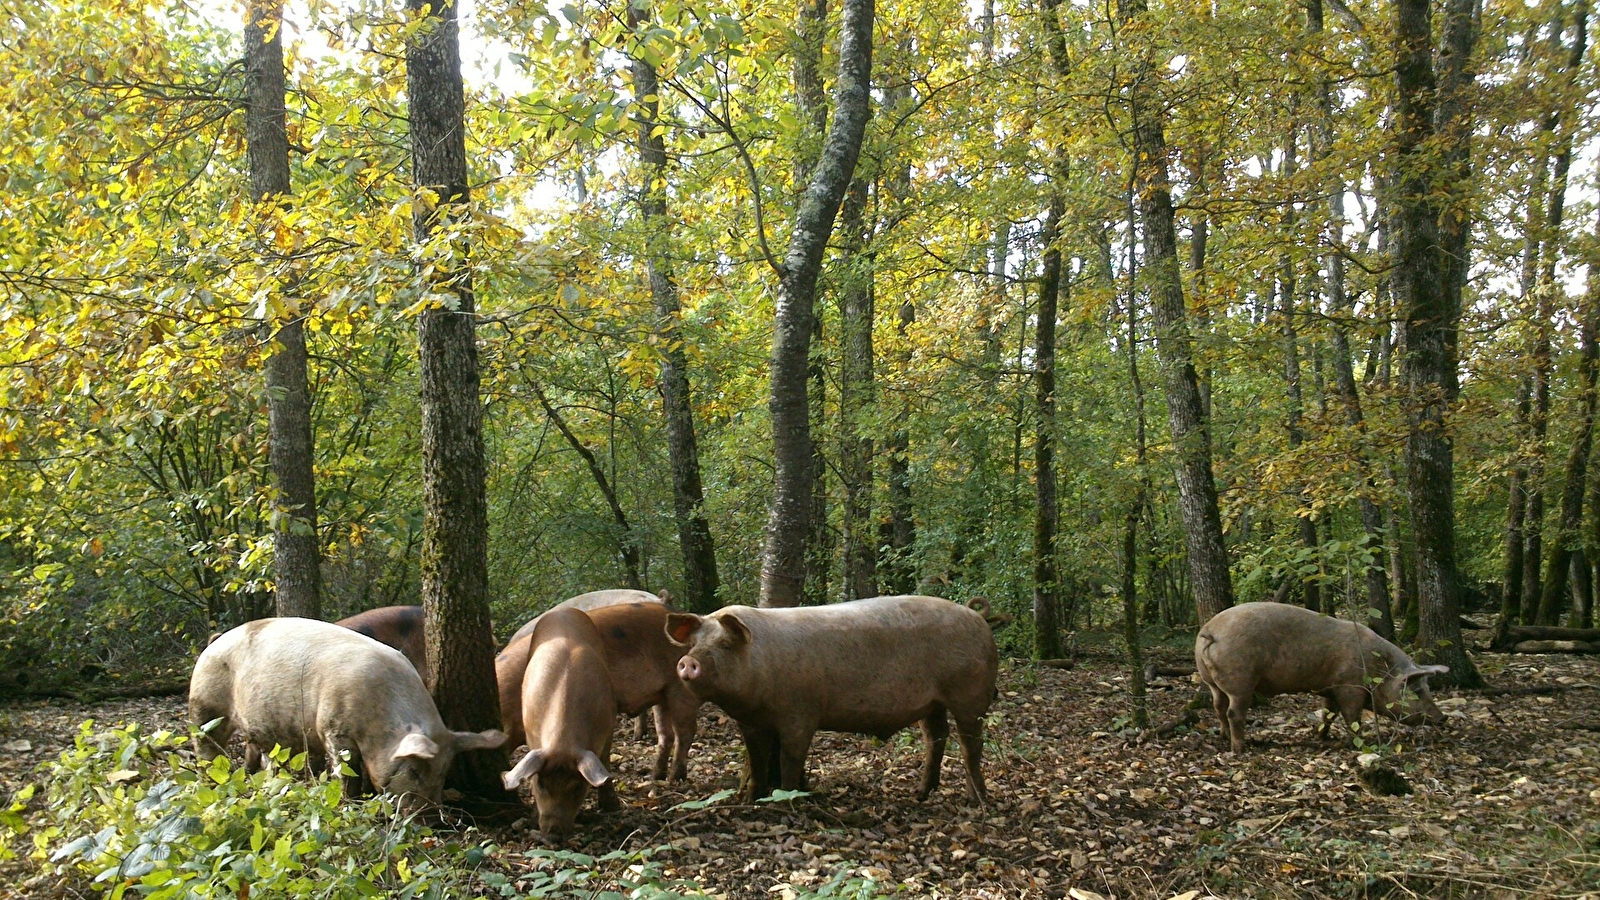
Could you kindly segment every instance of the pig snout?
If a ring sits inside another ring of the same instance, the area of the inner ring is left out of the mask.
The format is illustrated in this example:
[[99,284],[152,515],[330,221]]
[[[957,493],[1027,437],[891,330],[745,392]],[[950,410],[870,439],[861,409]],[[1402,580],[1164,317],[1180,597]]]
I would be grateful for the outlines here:
[[677,665],[677,671],[679,678],[687,682],[697,680],[703,673],[703,668],[700,662],[691,656],[685,655],[679,661]]

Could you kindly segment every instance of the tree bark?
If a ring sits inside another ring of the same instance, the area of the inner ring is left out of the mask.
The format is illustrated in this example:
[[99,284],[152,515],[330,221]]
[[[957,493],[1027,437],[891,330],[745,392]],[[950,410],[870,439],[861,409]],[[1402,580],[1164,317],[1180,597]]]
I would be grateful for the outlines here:
[[[1211,441],[1200,398],[1178,259],[1162,108],[1154,94],[1154,68],[1147,52],[1140,52],[1130,96],[1136,189],[1138,194],[1145,252],[1145,271],[1152,304],[1152,314],[1175,453],[1180,502],[1197,616],[1202,623],[1233,604],[1233,593],[1211,461]],[[1118,0],[1119,16],[1124,25],[1147,12],[1146,0]]]
[[1600,308],[1600,275],[1591,277],[1581,316],[1581,345],[1579,363],[1580,398],[1580,426],[1566,461],[1557,530],[1548,555],[1537,616],[1537,624],[1553,626],[1558,624],[1567,604],[1570,564],[1579,539],[1583,518],[1584,497],[1587,487],[1587,467],[1594,433],[1597,401],[1596,390],[1597,350],[1596,344],[1597,312]]
[[[428,658],[434,674],[433,695],[445,723],[454,730],[482,730],[500,726],[487,581],[487,516],[480,380],[475,335],[475,305],[465,239],[448,232],[465,215],[469,197],[464,135],[464,101],[456,4],[407,0],[407,14],[422,21],[408,38],[406,51],[411,153],[416,192],[413,225],[426,290],[445,299],[420,313],[418,324],[421,394],[424,517],[421,576]],[[506,797],[499,775],[509,767],[507,751],[500,749],[458,755],[450,780],[459,790],[483,796]]]
[[[640,195],[640,208],[646,232],[645,262],[661,346],[660,383],[673,487],[674,511],[685,574],[684,608],[704,615],[717,609],[720,585],[714,543],[703,508],[704,498],[684,339],[679,324],[681,306],[671,257],[672,227],[668,212],[666,139],[660,128],[659,80],[655,68],[642,58],[633,58],[631,68],[635,96],[639,154],[644,181]],[[649,7],[636,2],[629,6],[629,26],[637,33],[650,17]]]
[[[320,547],[313,466],[314,452],[304,312],[293,298],[292,280],[280,296],[287,318],[272,332],[275,316],[269,311],[264,323],[271,346],[265,374],[269,408],[269,461],[275,488],[271,518],[273,534],[276,615],[321,618]],[[283,52],[281,0],[252,0],[247,6],[244,33],[246,52],[246,152],[252,203],[272,204],[292,193],[285,101],[286,83]]]
[[[1334,384],[1348,423],[1358,436],[1359,469],[1364,488],[1358,500],[1364,534],[1364,548],[1369,558],[1363,568],[1367,594],[1367,626],[1390,641],[1395,637],[1389,583],[1385,567],[1384,514],[1374,499],[1378,489],[1365,442],[1367,430],[1362,403],[1353,371],[1352,357],[1345,322],[1353,313],[1345,281],[1344,213],[1345,185],[1338,175],[1328,177],[1323,262],[1331,326],[1330,333]],[[1331,85],[1327,76],[1319,74],[1316,81],[1318,116],[1311,147],[1312,161],[1320,163],[1327,159],[1332,149],[1333,110]],[[1308,28],[1319,41],[1324,33],[1323,0],[1309,0],[1307,6]]]
[[766,526],[759,603],[766,607],[796,605],[803,594],[806,574],[805,544],[812,529],[810,502],[815,479],[807,380],[816,287],[823,257],[843,195],[852,179],[870,113],[871,36],[874,13],[873,0],[844,0],[840,47],[840,67],[835,96],[835,111],[823,151],[794,217],[791,239],[780,274],[772,356],[770,409],[775,455],[775,487]]
[[1059,231],[1064,205],[1054,191],[1041,235],[1041,241],[1044,248],[1038,301],[1034,371],[1037,430],[1035,438],[1035,521],[1033,547],[1033,606],[1035,659],[1060,657],[1060,628],[1057,612],[1059,583],[1056,562],[1056,546],[1059,516],[1054,458],[1056,434],[1055,367],[1058,297],[1062,284],[1062,254],[1059,247]]
[[870,191],[866,180],[855,179],[843,202],[842,221],[845,249],[840,268],[843,274],[841,288],[840,465],[844,494],[843,518],[845,599],[850,600],[877,596],[876,530],[873,518],[873,441],[864,429],[875,402],[873,329],[874,319],[874,282],[873,257],[867,245],[870,238],[865,216]]
[[[1568,481],[1563,490],[1554,539],[1548,553],[1538,595],[1537,619],[1540,624],[1555,625],[1565,610],[1569,583],[1568,571],[1573,543],[1581,526],[1586,467],[1594,425],[1595,402],[1592,311],[1580,315],[1583,331],[1580,372],[1582,414],[1579,434],[1569,454],[1564,471]],[[1560,132],[1559,146],[1553,164],[1549,198],[1547,202],[1537,291],[1540,311],[1540,340],[1536,355],[1537,370],[1535,408],[1536,444],[1542,456],[1548,420],[1550,359],[1550,330],[1552,326],[1557,264],[1561,254],[1561,234],[1573,147],[1573,123],[1561,114],[1566,111],[1559,106],[1552,114],[1551,130]],[[1574,37],[1561,73],[1564,86],[1563,97],[1570,96],[1570,88],[1583,61],[1587,43],[1588,0],[1581,0],[1576,4]],[[1533,489],[1537,486],[1530,484],[1530,513]],[[1555,40],[1559,44],[1562,34],[1556,33]]]
[[[1305,442],[1305,435],[1302,423],[1304,408],[1299,347],[1296,325],[1297,307],[1297,280],[1292,257],[1286,252],[1280,256],[1277,289],[1280,297],[1284,356],[1284,374],[1288,400],[1286,428],[1288,444],[1291,454]],[[1302,487],[1295,518],[1302,547],[1320,567],[1320,544],[1309,491]],[[1321,612],[1320,570],[1310,578],[1296,576],[1305,609]],[[1292,127],[1283,149],[1284,155],[1280,175],[1291,180],[1297,172],[1297,127]],[[1285,239],[1293,239],[1297,227],[1295,207],[1290,203],[1284,218]]]
[[[1405,330],[1401,371],[1409,424],[1405,454],[1417,563],[1420,657],[1450,666],[1446,681],[1467,688],[1483,683],[1462,641],[1459,616],[1459,574],[1455,557],[1453,446],[1445,421],[1456,390],[1455,334],[1460,306],[1448,281],[1439,224],[1443,214],[1438,198],[1444,188],[1458,188],[1458,169],[1437,159],[1431,143],[1438,136],[1452,149],[1467,138],[1464,123],[1455,118],[1436,126],[1431,11],[1430,0],[1397,0],[1396,32],[1397,44],[1393,223],[1395,252],[1392,288]],[[1449,0],[1444,53],[1447,72],[1454,54],[1471,51],[1470,19],[1472,0]],[[1463,9],[1468,17],[1466,40],[1459,39]]]

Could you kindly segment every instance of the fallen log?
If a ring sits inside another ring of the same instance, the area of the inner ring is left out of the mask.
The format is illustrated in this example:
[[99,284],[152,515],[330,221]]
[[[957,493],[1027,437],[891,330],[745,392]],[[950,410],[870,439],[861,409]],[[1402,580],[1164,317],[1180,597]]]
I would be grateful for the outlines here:
[[1193,726],[1199,723],[1201,714],[1198,709],[1185,709],[1183,713],[1178,717],[1151,729],[1146,732],[1149,737],[1160,738],[1169,736],[1181,727]]
[[1154,680],[1157,676],[1172,677],[1180,677],[1192,675],[1196,672],[1194,665],[1174,664],[1161,664],[1154,661],[1146,665],[1144,669],[1144,677],[1147,682]]
[[1559,694],[1568,690],[1592,687],[1589,685],[1580,683],[1571,685],[1550,684],[1508,687],[1488,687],[1480,689],[1469,689],[1465,692],[1484,697],[1501,696],[1534,696]]
[[1511,648],[1512,653],[1537,653],[1600,654],[1600,641],[1590,642],[1571,640],[1526,640],[1514,644]]
[[1580,628],[1545,626],[1513,625],[1506,630],[1506,642],[1513,645],[1529,641],[1561,641],[1600,642],[1600,628]]
[[1056,658],[1054,659],[1046,659],[1037,661],[1037,665],[1050,668],[1062,670],[1070,670],[1074,668],[1077,660],[1065,658]]

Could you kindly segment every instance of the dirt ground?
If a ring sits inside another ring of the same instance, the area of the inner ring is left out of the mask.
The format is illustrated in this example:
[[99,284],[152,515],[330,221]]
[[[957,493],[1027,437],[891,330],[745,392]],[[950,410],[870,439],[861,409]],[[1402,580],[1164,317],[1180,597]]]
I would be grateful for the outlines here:
[[[848,735],[820,734],[809,759],[812,795],[784,803],[671,810],[737,784],[739,749],[733,727],[714,707],[705,707],[686,785],[654,786],[647,780],[654,749],[619,733],[615,765],[625,809],[610,815],[586,809],[571,848],[588,854],[671,845],[662,858],[670,875],[695,880],[717,896],[792,898],[846,869],[910,896],[975,898],[1364,897],[1600,897],[1600,658],[1480,654],[1484,674],[1498,687],[1561,686],[1548,695],[1439,694],[1450,721],[1440,727],[1407,729],[1385,722],[1377,727],[1384,761],[1410,782],[1409,796],[1378,796],[1363,787],[1357,753],[1339,726],[1338,740],[1320,741],[1312,732],[1320,702],[1314,697],[1281,697],[1251,713],[1252,748],[1239,758],[1222,754],[1214,714],[1205,709],[1198,727],[1141,743],[1122,731],[1129,708],[1126,677],[1114,657],[1089,657],[1071,672],[1006,664],[988,732],[985,768],[993,802],[984,810],[970,805],[954,740],[940,789],[928,803],[915,803],[921,747],[915,728],[884,742]],[[84,717],[171,727],[182,720],[182,697],[86,704],[0,706],[0,780],[9,793],[69,743]],[[1151,720],[1158,723],[1178,717],[1196,689],[1188,678],[1172,678],[1151,686]],[[523,822],[488,828],[490,838],[510,852],[536,846]],[[515,881],[533,862],[505,851],[495,864]]]

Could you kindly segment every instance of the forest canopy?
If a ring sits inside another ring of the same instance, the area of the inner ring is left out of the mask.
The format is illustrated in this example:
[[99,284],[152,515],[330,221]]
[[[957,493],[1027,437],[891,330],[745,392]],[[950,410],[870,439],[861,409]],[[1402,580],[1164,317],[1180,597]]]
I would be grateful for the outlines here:
[[[1420,196],[1444,245],[1459,234],[1456,299],[1439,429],[1453,448],[1454,551],[1466,604],[1497,608],[1512,593],[1531,624],[1557,549],[1577,557],[1550,612],[1591,623],[1592,564],[1600,559],[1600,484],[1578,459],[1592,438],[1597,308],[1594,65],[1587,0],[1443,4],[1431,15],[1435,130],[1412,145],[1396,138],[1414,97],[1397,73],[1396,5],[1363,1],[960,4],[882,0],[872,27],[870,121],[821,268],[805,373],[816,481],[807,546],[805,602],[908,591],[988,600],[1014,620],[997,635],[1006,653],[1031,653],[1041,583],[1063,630],[1125,619],[1182,627],[1197,617],[1177,476],[1192,460],[1169,428],[1166,257],[1153,256],[1149,138],[1159,129],[1175,239],[1172,258],[1234,600],[1289,599],[1349,617],[1416,621],[1418,553],[1406,459],[1418,394],[1406,381],[1400,208]],[[412,216],[438,199],[412,183],[404,46],[417,24],[396,4],[313,2],[284,9],[287,131],[292,193],[253,196],[246,150],[244,12],[201,3],[131,2],[30,4],[8,10],[0,52],[0,622],[0,664],[75,671],[185,664],[207,633],[273,612],[273,529],[286,517],[268,462],[268,361],[287,322],[304,329],[324,616],[417,601],[423,526],[416,320],[443,301]],[[486,453],[490,594],[500,635],[557,599],[626,584],[694,598],[685,581],[685,516],[702,515],[720,603],[754,603],[762,590],[763,530],[773,492],[772,351],[786,250],[828,130],[842,26],[812,4],[587,1],[558,8],[484,0],[461,10],[469,49],[465,137],[471,204],[427,243],[470,245]],[[691,413],[702,499],[685,512],[669,433],[675,396]],[[1059,504],[1059,520],[1040,544],[1040,504]]]

